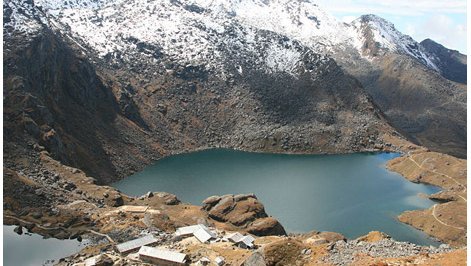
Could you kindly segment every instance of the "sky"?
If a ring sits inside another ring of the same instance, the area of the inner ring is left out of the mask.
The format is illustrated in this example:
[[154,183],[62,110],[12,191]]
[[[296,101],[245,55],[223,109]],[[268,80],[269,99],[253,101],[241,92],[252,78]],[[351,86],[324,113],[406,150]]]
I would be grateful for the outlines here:
[[429,38],[443,45],[448,48],[460,51],[462,53],[467,54],[467,44],[466,40],[467,32],[467,25],[466,0],[318,0],[319,5],[343,22],[350,22],[364,14],[374,14],[382,17],[392,22],[398,30],[413,37],[418,42],[423,40]]

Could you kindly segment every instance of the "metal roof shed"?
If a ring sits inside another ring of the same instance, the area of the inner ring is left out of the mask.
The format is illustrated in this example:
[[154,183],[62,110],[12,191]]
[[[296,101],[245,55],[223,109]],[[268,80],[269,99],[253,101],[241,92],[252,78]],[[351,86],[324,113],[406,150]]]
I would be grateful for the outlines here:
[[212,232],[206,227],[202,227],[193,233],[194,235],[200,242],[205,243],[211,239],[216,238],[217,236],[216,234]]
[[219,256],[220,257],[216,257],[215,260],[215,264],[219,266],[221,266],[225,264],[225,259],[223,257]]
[[182,253],[168,250],[144,246],[142,246],[138,253],[139,257],[142,261],[152,263],[161,266],[166,266],[185,265],[186,261],[187,255]]
[[241,233],[237,232],[226,236],[226,238],[230,241],[234,243],[236,243],[240,242],[243,237],[244,237]]
[[206,226],[199,224],[196,225],[188,226],[178,228],[175,233],[175,235],[180,236],[187,236],[192,234],[196,231],[204,227],[205,229],[206,227]]
[[254,243],[252,243],[256,240],[250,235],[246,235],[248,236],[244,236],[241,240],[240,238],[239,244],[244,247],[248,248],[252,248],[254,247]]
[[127,254],[136,251],[141,247],[147,245],[151,245],[157,243],[159,240],[152,235],[146,235],[146,236],[126,242],[116,245],[116,249],[119,253],[123,254]]

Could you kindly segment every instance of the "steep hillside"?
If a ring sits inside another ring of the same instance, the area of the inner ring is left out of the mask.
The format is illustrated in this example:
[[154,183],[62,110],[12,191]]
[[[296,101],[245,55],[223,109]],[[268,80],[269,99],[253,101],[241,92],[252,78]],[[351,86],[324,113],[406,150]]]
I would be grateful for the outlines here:
[[125,138],[119,134],[118,128],[128,130],[136,136],[143,135],[137,127],[124,120],[123,113],[110,88],[106,86],[96,72],[94,67],[83,56],[79,55],[57,35],[45,28],[28,42],[20,45],[9,38],[4,49],[4,142],[5,161],[9,166],[10,158],[21,159],[24,153],[35,145],[44,146],[56,158],[60,159],[64,164],[78,166],[88,172],[101,177],[106,181],[117,175],[118,167],[111,162],[106,145],[112,146],[116,149],[128,149],[124,144]]
[[[5,153],[7,165],[13,167],[29,147],[25,145],[38,143],[63,163],[80,168],[106,183],[129,174],[167,154],[210,147],[227,147],[248,150],[282,152],[339,153],[388,148],[379,135],[394,132],[357,81],[344,73],[332,58],[317,53],[297,41],[273,32],[242,25],[226,17],[221,19],[209,16],[196,6],[189,6],[175,1],[163,4],[135,5],[125,2],[101,6],[104,2],[92,2],[75,10],[72,1],[59,12],[27,2],[6,1],[4,72],[5,92]],[[116,29],[105,25],[116,25],[116,19],[129,26]],[[21,27],[26,24],[35,25],[25,29]],[[72,13],[83,18],[74,20]],[[72,26],[63,23],[69,19]]]
[[363,36],[362,57],[354,61],[349,58],[335,57],[346,70],[359,79],[374,100],[385,114],[390,122],[411,140],[418,144],[425,146],[433,150],[451,154],[460,157],[466,157],[466,86],[446,79],[441,73],[444,65],[451,66],[434,56],[423,47],[409,37],[398,32],[393,25],[375,16],[368,15],[360,18],[353,23]]
[[[395,127],[417,144],[426,145],[432,149],[462,157],[466,156],[465,119],[466,90],[464,86],[449,81],[454,79],[447,69],[454,71],[462,71],[463,65],[455,69],[456,64],[433,52],[410,37],[399,32],[393,24],[375,15],[365,15],[349,24],[342,23],[326,12],[313,1],[288,1],[284,0],[266,1],[245,0],[241,1],[215,0],[213,1],[189,1],[205,10],[206,14],[215,14],[219,17],[228,17],[244,25],[279,33],[296,40],[317,52],[334,58],[344,70],[360,80],[379,107]],[[412,82],[398,82],[408,77],[401,77],[394,73],[389,74],[392,83],[378,82],[378,75],[383,72],[388,72],[389,65],[382,63],[397,57],[399,62],[410,61],[408,71],[424,77],[419,84]],[[400,104],[391,108],[389,104],[383,105],[387,94],[387,101],[400,103],[403,99],[401,91],[413,92],[414,98],[419,100],[413,103],[415,111],[411,112],[409,103]],[[456,106],[452,108],[442,108],[443,105],[447,107],[451,104]],[[456,117],[449,122],[446,117]],[[452,143],[449,136],[453,136]],[[436,131],[437,126],[440,130]]]
[[425,49],[427,53],[431,55],[432,59],[442,75],[448,79],[457,82],[467,84],[467,57],[457,51],[448,49],[440,44],[430,39],[425,39],[419,44]]

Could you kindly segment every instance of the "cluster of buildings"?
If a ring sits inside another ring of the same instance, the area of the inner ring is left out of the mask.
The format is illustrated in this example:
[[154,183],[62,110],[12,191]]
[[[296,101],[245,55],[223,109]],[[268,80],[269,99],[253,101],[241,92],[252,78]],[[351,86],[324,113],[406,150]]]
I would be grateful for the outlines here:
[[[166,249],[153,247],[152,246],[158,243],[159,239],[150,234],[149,235],[126,242],[118,244],[115,247],[116,251],[122,255],[126,255],[137,252],[139,259],[144,262],[158,265],[167,266],[186,265],[188,258],[186,254]],[[252,235],[244,235],[238,232],[219,237],[216,231],[209,229],[206,225],[201,224],[194,225],[178,228],[175,233],[176,236],[181,237],[188,237],[193,236],[202,243],[227,242],[231,242],[241,248],[251,249],[255,247],[254,243],[255,239]],[[213,260],[215,264],[220,266],[225,264],[225,261],[223,257],[217,257]],[[211,261],[207,258],[204,257],[200,259],[199,264],[204,265],[208,265]]]

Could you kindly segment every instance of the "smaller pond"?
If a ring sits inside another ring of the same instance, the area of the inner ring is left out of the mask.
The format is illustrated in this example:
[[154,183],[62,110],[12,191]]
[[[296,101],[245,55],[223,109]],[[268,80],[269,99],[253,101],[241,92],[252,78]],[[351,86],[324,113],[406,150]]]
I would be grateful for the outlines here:
[[78,252],[86,246],[85,242],[80,242],[76,240],[61,240],[53,238],[44,238],[37,234],[25,234],[19,235],[13,231],[15,226],[3,225],[3,265],[8,266],[27,266],[50,265],[57,263],[59,259],[66,257]]
[[401,176],[386,169],[385,165],[387,161],[400,155],[389,153],[362,153],[342,155],[297,155],[252,153],[221,149],[210,150],[172,156],[158,161],[141,172],[115,183],[114,186],[125,193],[136,196],[141,195],[149,191],[163,191],[175,194],[183,201],[198,205],[208,196],[230,194],[254,193],[265,206],[267,213],[277,218],[288,232],[329,231],[339,232],[350,238],[355,238],[374,230],[385,232],[397,240],[410,242],[423,245],[436,245],[440,244],[422,232],[400,222],[396,218],[402,211],[429,208],[434,202],[418,194],[430,194],[440,191],[437,187],[411,183]]

